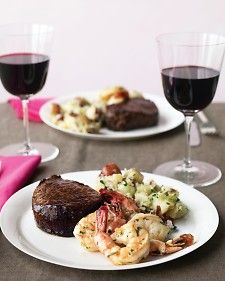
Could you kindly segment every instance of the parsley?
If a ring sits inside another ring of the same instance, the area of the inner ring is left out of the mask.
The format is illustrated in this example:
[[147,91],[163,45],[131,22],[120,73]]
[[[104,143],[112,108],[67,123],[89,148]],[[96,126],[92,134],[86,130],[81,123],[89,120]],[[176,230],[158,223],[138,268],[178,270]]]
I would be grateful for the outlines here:
[[137,232],[137,236],[139,236],[140,231],[142,228],[141,227],[137,227],[136,232]]
[[177,231],[178,229],[176,225],[174,225],[173,228],[174,231]]
[[128,254],[128,255],[132,255],[132,252],[134,252],[134,249],[130,249],[129,253]]

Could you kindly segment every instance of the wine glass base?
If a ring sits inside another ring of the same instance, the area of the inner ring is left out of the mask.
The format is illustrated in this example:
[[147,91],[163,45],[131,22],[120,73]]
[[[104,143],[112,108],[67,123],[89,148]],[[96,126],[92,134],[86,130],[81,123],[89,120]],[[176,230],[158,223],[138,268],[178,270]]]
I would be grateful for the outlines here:
[[52,160],[56,158],[57,157],[59,153],[59,149],[55,146],[51,144],[47,143],[35,142],[33,143],[32,144],[32,149],[28,152],[26,151],[21,143],[12,144],[4,147],[0,149],[0,155],[6,156],[15,155],[41,155],[41,163],[47,162]]
[[192,161],[192,167],[188,168],[189,169],[184,169],[183,163],[180,161],[170,161],[172,162],[167,162],[162,164],[156,168],[153,172],[153,173],[165,176],[172,178],[174,178],[194,187],[201,187],[208,186],[215,183],[220,180],[220,179],[222,175],[221,170],[211,164],[205,162],[197,161]]

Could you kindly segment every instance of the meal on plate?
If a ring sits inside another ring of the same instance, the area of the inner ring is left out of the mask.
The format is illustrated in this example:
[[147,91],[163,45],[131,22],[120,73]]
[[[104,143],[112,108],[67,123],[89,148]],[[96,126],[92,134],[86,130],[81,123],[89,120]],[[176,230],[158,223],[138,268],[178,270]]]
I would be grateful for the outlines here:
[[99,133],[100,128],[104,127],[116,131],[126,131],[134,129],[143,128],[157,125],[159,117],[158,109],[154,102],[144,98],[142,94],[136,91],[129,91],[122,87],[115,87],[103,91],[99,94],[99,98],[95,101],[88,100],[83,97],[77,97],[63,104],[51,103],[50,121],[61,128],[62,128],[82,133]]
[[175,224],[176,219],[184,217],[189,210],[179,198],[179,192],[172,188],[159,185],[153,181],[145,182],[142,174],[136,169],[129,169],[122,172],[116,164],[110,163],[103,167],[102,171],[96,179],[95,190],[88,186],[78,182],[70,180],[65,180],[58,176],[53,176],[47,179],[42,180],[34,191],[32,201],[32,207],[37,226],[48,233],[64,236],[75,236],[82,246],[88,251],[101,253],[115,265],[121,265],[138,263],[150,255],[160,255],[171,254],[191,245],[194,243],[194,237],[190,234],[183,234],[172,239],[168,239],[169,235],[176,229]]

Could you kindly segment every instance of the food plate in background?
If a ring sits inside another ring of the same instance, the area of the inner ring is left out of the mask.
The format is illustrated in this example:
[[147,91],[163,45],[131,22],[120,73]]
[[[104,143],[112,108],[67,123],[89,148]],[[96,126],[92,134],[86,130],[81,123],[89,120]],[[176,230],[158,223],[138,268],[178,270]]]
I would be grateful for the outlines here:
[[90,100],[96,100],[99,96],[99,92],[81,92],[73,95],[68,96],[54,99],[49,101],[42,106],[40,110],[40,116],[43,122],[49,126],[59,131],[73,135],[77,137],[99,140],[106,140],[110,141],[117,140],[125,140],[136,139],[154,135],[162,133],[173,129],[177,127],[183,123],[184,119],[183,114],[177,111],[170,106],[168,102],[164,98],[157,95],[148,94],[144,94],[144,97],[154,102],[158,108],[159,112],[159,121],[157,125],[152,127],[131,130],[122,132],[114,131],[104,128],[100,129],[99,133],[81,133],[66,129],[61,128],[50,121],[51,104],[54,103],[61,105],[71,100],[75,97],[83,97]]
[[[119,270],[139,268],[161,264],[176,259],[189,253],[195,250],[207,242],[213,235],[217,229],[219,220],[217,211],[214,205],[205,195],[189,186],[176,180],[165,177],[147,173],[143,173],[146,182],[151,179],[155,180],[159,184],[173,187],[179,191],[182,202],[188,206],[189,210],[188,214],[183,218],[175,221],[178,230],[173,235],[178,236],[185,233],[190,233],[194,236],[196,243],[178,252],[164,256],[151,256],[146,260],[137,264],[118,266],[114,265],[100,253],[93,253],[87,251],[81,247],[79,241],[72,237],[68,238],[51,235],[39,229],[35,224],[31,204],[32,193],[38,184],[37,182],[25,187],[13,195],[2,208],[0,220],[2,231],[6,238],[17,248],[27,254],[47,262],[60,265],[74,268],[96,270]],[[61,175],[65,179],[76,180],[92,187],[100,171],[83,171]],[[207,213],[207,220],[205,219]]]

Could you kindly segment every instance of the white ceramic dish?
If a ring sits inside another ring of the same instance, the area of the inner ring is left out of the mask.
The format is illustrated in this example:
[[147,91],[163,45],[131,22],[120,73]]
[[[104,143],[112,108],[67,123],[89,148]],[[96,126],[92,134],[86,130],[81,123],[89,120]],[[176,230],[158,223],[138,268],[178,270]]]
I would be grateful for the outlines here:
[[184,120],[183,114],[177,111],[170,106],[166,99],[161,97],[157,95],[144,94],[145,98],[151,99],[157,105],[160,114],[158,126],[149,127],[149,128],[130,130],[132,131],[120,132],[112,131],[103,127],[98,134],[82,133],[75,132],[71,130],[61,128],[52,123],[49,118],[50,114],[51,103],[55,103],[62,104],[72,99],[76,96],[81,96],[86,98],[90,100],[97,100],[99,93],[97,92],[81,92],[76,94],[64,97],[54,99],[49,101],[42,106],[40,110],[40,116],[43,122],[49,126],[60,131],[79,137],[83,138],[101,140],[110,140],[108,141],[117,140],[125,140],[136,139],[154,135],[162,133],[173,129],[180,125]]
[[[13,195],[6,203],[3,207],[1,213],[0,220],[2,231],[6,238],[17,248],[27,254],[42,260],[52,263],[64,266],[83,269],[98,270],[116,270],[131,269],[145,267],[163,263],[170,261],[185,255],[197,249],[209,240],[213,235],[217,229],[219,220],[217,210],[210,200],[203,194],[187,185],[176,180],[152,174],[144,173],[145,179],[154,179],[157,183],[175,187],[180,193],[180,198],[189,208],[189,214],[184,218],[175,222],[178,229],[177,235],[184,233],[189,233],[193,234],[196,240],[195,244],[176,253],[165,256],[151,257],[147,260],[138,264],[121,266],[115,266],[111,264],[109,260],[99,253],[90,253],[83,249],[75,238],[65,238],[52,235],[46,233],[36,227],[31,208],[31,200],[33,192],[38,183],[37,182],[25,187]],[[63,174],[62,178],[76,180],[87,184],[93,186],[100,171],[85,171]]]

